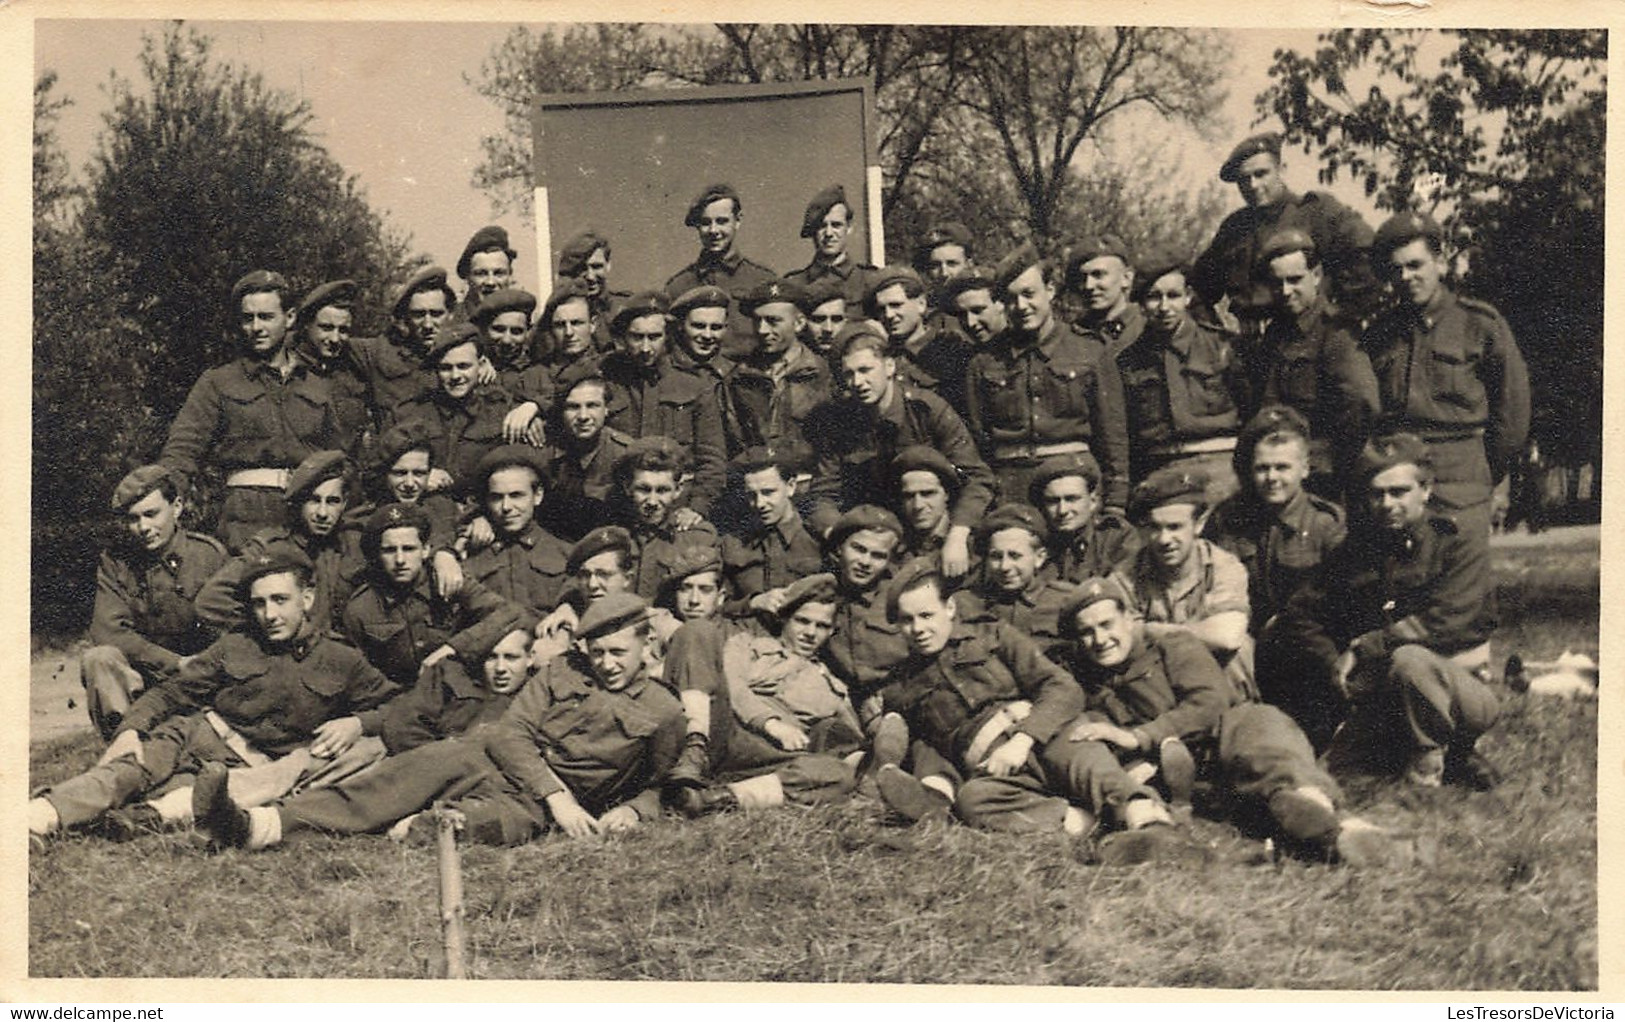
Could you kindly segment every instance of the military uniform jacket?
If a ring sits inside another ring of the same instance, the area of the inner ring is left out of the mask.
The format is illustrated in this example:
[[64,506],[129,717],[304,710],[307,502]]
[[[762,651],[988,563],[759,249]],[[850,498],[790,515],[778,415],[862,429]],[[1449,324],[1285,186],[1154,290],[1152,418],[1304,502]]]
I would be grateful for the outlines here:
[[622,522],[632,535],[635,559],[634,591],[652,604],[659,596],[661,588],[671,575],[673,566],[684,550],[694,547],[715,547],[719,544],[716,530],[709,522],[702,520],[692,528],[677,530],[671,527],[649,528],[628,520]]
[[720,259],[704,255],[668,279],[664,290],[674,299],[689,290],[702,285],[715,285],[730,295],[729,330],[723,341],[722,354],[737,361],[754,350],[756,341],[752,319],[741,311],[741,302],[758,285],[778,278],[770,269],[734,251]]
[[1078,334],[1103,346],[1108,358],[1115,357],[1116,353],[1134,343],[1145,329],[1145,316],[1138,305],[1129,303],[1116,315],[1092,320],[1086,317],[1074,321],[1072,326]]
[[1248,575],[1253,634],[1257,635],[1267,621],[1286,608],[1293,595],[1303,588],[1318,589],[1326,560],[1342,544],[1347,533],[1344,512],[1337,504],[1303,490],[1278,513],[1242,492],[1217,506],[1206,525],[1205,536],[1240,560]]
[[902,714],[912,732],[957,766],[971,770],[977,765],[963,761],[978,731],[1005,705],[1024,700],[1032,703],[1030,713],[1012,729],[1030,735],[1040,747],[1084,709],[1084,695],[1073,677],[1042,654],[1038,645],[1019,631],[1005,624],[975,625],[956,622],[945,649],[929,660],[912,655],[895,669],[893,680],[883,691],[885,710]]
[[773,446],[788,438],[812,443],[813,438],[805,435],[803,424],[813,410],[830,399],[833,393],[833,381],[828,363],[804,345],[799,345],[788,366],[776,376],[769,368],[752,361],[738,362],[728,377],[724,386],[741,434],[738,440],[741,447],[760,445]]
[[396,422],[421,421],[427,425],[432,452],[432,464],[447,471],[454,479],[454,493],[466,493],[482,457],[503,443],[502,427],[505,416],[515,403],[506,391],[494,385],[489,387],[476,387],[463,401],[454,401],[438,388],[403,404],[396,411]]
[[975,353],[967,367],[966,394],[969,427],[992,465],[1001,462],[1000,449],[1013,445],[1040,445],[1081,440],[1086,443],[1103,472],[1102,497],[1108,506],[1123,506],[1127,499],[1129,472],[1123,389],[1115,363],[1103,357],[1101,345],[1076,335],[1070,328],[1054,322],[1048,334],[1034,342],[1008,331]]
[[1118,565],[1115,575],[1135,604],[1132,610],[1149,622],[1189,624],[1226,612],[1249,613],[1247,571],[1235,556],[1206,539],[1196,539],[1193,556],[1198,563],[1190,576],[1170,587],[1157,580],[1154,552],[1149,548],[1142,549],[1132,562]]
[[545,498],[539,512],[549,529],[565,540],[573,542],[592,529],[611,520],[611,496],[613,489],[613,465],[631,446],[632,438],[612,427],[604,426],[592,447],[582,450],[573,445],[573,437],[566,437],[562,444],[551,444],[543,450]]
[[820,461],[809,491],[820,511],[813,521],[821,526],[831,523],[839,511],[864,503],[891,503],[891,461],[902,449],[916,444],[932,447],[946,458],[960,477],[959,491],[950,510],[951,523],[969,528],[979,522],[994,498],[994,474],[981,457],[967,427],[945,400],[930,392],[895,384],[889,402],[874,412],[854,399],[838,399],[821,407],[808,419],[807,427]]
[[1381,401],[1380,428],[1415,432],[1425,440],[1456,438],[1482,428],[1485,462],[1468,465],[1436,464],[1440,482],[1448,493],[1451,483],[1467,482],[1487,486],[1499,480],[1527,441],[1530,421],[1530,394],[1527,367],[1506,322],[1491,305],[1442,290],[1439,299],[1426,311],[1402,309],[1381,317],[1369,329],[1363,341],[1376,376]]
[[329,720],[352,715],[359,717],[365,734],[378,734],[384,717],[380,707],[399,690],[353,648],[307,629],[285,649],[267,649],[257,639],[240,633],[228,633],[197,655],[169,679],[144,693],[134,704],[119,729],[145,735],[168,718],[211,708],[256,749],[277,757],[309,742],[316,727]]
[[859,705],[883,685],[892,669],[909,655],[907,642],[895,625],[887,621],[886,596],[891,580],[888,576],[866,591],[854,591],[844,585],[839,587],[839,598],[832,633],[822,652],[823,660],[848,687],[855,705]]
[[1327,563],[1325,586],[1316,593],[1301,591],[1293,602],[1293,613],[1321,622],[1340,646],[1357,640],[1360,656],[1384,656],[1404,644],[1419,644],[1447,656],[1484,643],[1494,629],[1487,535],[1463,533],[1447,516],[1430,514],[1405,530],[1390,530],[1358,525]]
[[1060,624],[1062,614],[1077,590],[1073,583],[1038,577],[1026,590],[1013,594],[997,591],[986,585],[974,590],[962,590],[954,596],[959,612],[959,620],[967,624],[1003,623],[1035,640],[1045,655],[1058,659],[1062,656],[1065,644],[1062,638]]
[[132,667],[149,677],[173,670],[180,657],[198,653],[214,640],[217,623],[200,617],[194,603],[212,575],[227,561],[227,551],[218,540],[198,533],[178,530],[162,551],[125,553],[103,552],[99,559],[89,639],[94,644],[118,648]]
[[901,346],[898,378],[911,384],[918,390],[932,392],[942,397],[959,416],[966,416],[965,383],[969,360],[975,352],[969,342],[956,330],[938,330],[926,323],[918,339],[907,341]]
[[[1329,308],[1318,302],[1299,317],[1276,316],[1265,329],[1258,357],[1249,362],[1252,379],[1249,418],[1265,405],[1286,404],[1304,414],[1315,442],[1332,445],[1340,465],[1360,449],[1380,408],[1376,380],[1365,352],[1360,349],[1352,333],[1329,316]],[[1330,470],[1333,465],[1318,466]]]
[[315,452],[343,447],[349,439],[342,434],[329,383],[296,356],[286,379],[267,363],[247,356],[203,372],[172,423],[159,463],[190,479],[205,459],[225,473],[248,468],[292,468]]
[[550,659],[521,691],[487,739],[487,753],[511,780],[538,803],[556,792],[569,790],[587,812],[597,815],[619,804],[629,804],[643,820],[659,815],[659,788],[680,753],[686,724],[681,705],[669,690],[645,676],[618,692],[605,691],[590,677],[579,654],[572,653]]
[[1237,434],[1241,424],[1241,410],[1246,404],[1246,385],[1241,365],[1229,340],[1187,318],[1167,339],[1145,333],[1117,356],[1127,413],[1127,431],[1137,479],[1153,468],[1143,463],[1153,449],[1169,444]]
[[801,578],[824,570],[821,546],[807,530],[799,516],[792,514],[787,522],[771,528],[761,528],[746,536],[723,535],[721,545],[724,578],[728,588],[728,597],[721,610],[727,616],[741,616],[749,613],[748,603],[755,595],[786,586]]
[[512,362],[504,365],[493,364],[497,375],[497,383],[512,399],[515,406],[527,402],[535,402],[544,418],[552,410],[556,396],[556,383],[551,367],[530,357],[529,352],[521,352],[520,356]]
[[1051,534],[1048,559],[1040,572],[1041,577],[1052,578],[1079,584],[1088,578],[1110,574],[1116,565],[1137,555],[1141,546],[1138,531],[1121,516],[1111,512],[1098,512],[1083,528],[1070,534],[1055,532]]
[[491,691],[475,672],[481,668],[466,666],[460,661],[450,658],[438,662],[423,672],[413,687],[385,705],[381,735],[389,754],[393,755],[439,740],[487,733],[504,714],[514,698],[513,694],[498,694]]
[[569,544],[532,522],[517,536],[497,535],[493,543],[469,556],[464,566],[465,575],[476,580],[485,587],[537,615],[545,614],[557,606],[570,579],[567,570]]
[[458,658],[470,663],[475,653],[495,646],[520,611],[512,602],[468,579],[454,597],[445,600],[437,595],[427,569],[410,588],[400,592],[372,577],[357,589],[343,610],[343,631],[368,659],[397,684],[409,688],[417,679],[422,659],[443,645],[450,645]]
[[1310,236],[1322,258],[1333,302],[1355,318],[1371,313],[1379,290],[1368,257],[1374,234],[1359,214],[1326,193],[1312,191],[1301,195],[1288,192],[1282,201],[1269,207],[1239,209],[1225,218],[1208,248],[1196,259],[1189,281],[1201,300],[1211,307],[1229,294],[1232,312],[1242,319],[1261,319],[1269,314],[1273,299],[1267,282],[1255,274],[1256,262],[1264,241],[1278,230],[1296,229]]
[[211,576],[198,593],[195,603],[199,617],[222,631],[239,630],[248,626],[251,617],[241,590],[242,579],[257,558],[280,548],[296,548],[310,559],[314,568],[312,579],[316,595],[309,617],[315,630],[327,633],[338,624],[336,618],[365,574],[365,559],[360,549],[358,529],[342,524],[319,542],[307,533],[277,526],[262,529],[245,542],[239,555],[227,561]]
[[765,723],[775,717],[806,729],[831,717],[845,720],[854,732],[862,734],[856,714],[848,698],[846,686],[822,662],[814,662],[789,651],[777,638],[740,631],[726,639],[723,649],[723,671],[735,717],[753,731],[765,735]]
[[722,494],[727,482],[725,455],[727,444],[717,387],[701,376],[674,370],[664,355],[652,370],[646,370],[622,351],[606,355],[600,368],[613,387],[607,406],[607,423],[635,438],[665,435],[690,450],[692,478],[684,502],[703,516],[709,513],[712,503]]
[[700,362],[679,345],[672,345],[667,355],[672,371],[694,378],[710,389],[722,422],[725,441],[724,448],[725,454],[730,457],[740,450],[740,432],[724,382],[733,369],[736,363],[719,352],[707,361]]
[[340,447],[348,451],[358,450],[363,437],[374,422],[368,400],[368,388],[350,348],[347,344],[340,355],[330,360],[321,360],[312,353],[300,352],[306,358],[315,374],[327,380],[339,429]]
[[1214,657],[1200,640],[1183,632],[1154,636],[1142,634],[1126,661],[1112,669],[1081,661],[1076,674],[1087,696],[1088,709],[1120,727],[1140,730],[1150,738],[1153,749],[1169,737],[1204,737],[1216,732],[1222,713],[1239,700]]
[[796,281],[806,288],[810,288],[821,281],[833,277],[839,281],[841,294],[850,309],[861,310],[868,290],[878,268],[870,264],[859,262],[847,254],[838,263],[832,264],[815,260],[806,266],[786,273],[783,279],[787,281]]
[[435,389],[437,384],[435,373],[425,366],[420,355],[408,348],[406,340],[385,336],[365,338],[351,338],[351,354],[366,385],[367,399],[378,428],[382,430],[393,422],[397,408],[408,401]]
[[589,309],[596,320],[593,330],[593,346],[599,354],[606,354],[616,349],[616,344],[611,329],[611,324],[622,307],[632,296],[631,292],[609,288],[597,295],[589,297]]

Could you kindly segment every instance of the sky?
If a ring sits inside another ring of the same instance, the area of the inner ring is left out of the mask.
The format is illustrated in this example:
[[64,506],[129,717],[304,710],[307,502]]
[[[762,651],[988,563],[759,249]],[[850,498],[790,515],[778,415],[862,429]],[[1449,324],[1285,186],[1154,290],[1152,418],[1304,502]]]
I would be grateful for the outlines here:
[[[490,198],[472,184],[473,171],[482,158],[480,137],[503,130],[497,106],[474,91],[481,63],[515,25],[511,22],[394,22],[192,21],[190,25],[213,38],[216,58],[260,72],[268,83],[310,103],[317,136],[339,163],[358,177],[372,205],[396,227],[411,233],[414,248],[451,269],[469,236],[484,223],[506,226],[519,257],[516,269],[520,282],[534,288],[537,263],[535,231],[515,213],[495,218]],[[59,74],[56,95],[74,101],[59,121],[59,136],[73,168],[80,173],[92,153],[110,103],[105,86],[111,72],[138,81],[142,34],[160,34],[160,20],[41,19],[35,23],[35,75],[49,69]],[[1179,166],[1169,168],[1169,178],[1195,191],[1212,178],[1232,144],[1253,130],[1253,98],[1267,82],[1266,70],[1275,47],[1311,48],[1316,31],[1234,29],[1229,96],[1209,141],[1187,127],[1161,125],[1149,117],[1137,117],[1129,127],[1173,138]],[[1287,181],[1300,191],[1317,185],[1301,154],[1295,166],[1289,153]],[[1374,212],[1358,190],[1342,186],[1333,192],[1372,217]]]

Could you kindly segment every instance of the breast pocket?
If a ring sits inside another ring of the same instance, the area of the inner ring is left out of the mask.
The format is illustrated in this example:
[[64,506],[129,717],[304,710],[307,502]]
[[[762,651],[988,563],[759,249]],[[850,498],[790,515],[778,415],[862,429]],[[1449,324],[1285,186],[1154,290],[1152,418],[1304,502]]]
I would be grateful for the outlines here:
[[1155,369],[1146,368],[1125,371],[1122,376],[1125,402],[1131,429],[1138,433],[1166,421],[1168,417],[1166,387],[1162,375]]
[[1093,380],[1093,369],[1087,366],[1050,365],[1046,368],[1040,379],[1040,392],[1051,416],[1070,417],[1087,416],[1089,409],[1089,394]]
[[983,406],[987,409],[987,425],[1009,428],[1022,428],[1025,424],[1025,397],[1019,375],[1011,373],[988,373],[981,378],[980,385]]
[[662,396],[655,406],[653,419],[644,423],[644,435],[659,435],[668,436],[686,445],[692,445],[695,431],[694,426],[698,398],[691,396]]
[[1481,374],[1482,348],[1468,344],[1436,347],[1430,351],[1427,360],[1431,390],[1435,400],[1444,404],[1469,411],[1479,411],[1486,404]]
[[1283,356],[1278,364],[1275,380],[1275,393],[1268,396],[1272,399],[1299,408],[1310,408],[1314,407],[1318,386],[1318,368],[1314,359],[1306,354],[1290,354]]
[[1233,395],[1229,391],[1222,367],[1192,363],[1181,369],[1192,415],[1203,418],[1219,417],[1235,412]]
[[283,402],[283,410],[289,427],[297,437],[311,443],[325,442],[326,432],[326,412],[332,401],[325,385],[319,387],[313,382],[293,387]]

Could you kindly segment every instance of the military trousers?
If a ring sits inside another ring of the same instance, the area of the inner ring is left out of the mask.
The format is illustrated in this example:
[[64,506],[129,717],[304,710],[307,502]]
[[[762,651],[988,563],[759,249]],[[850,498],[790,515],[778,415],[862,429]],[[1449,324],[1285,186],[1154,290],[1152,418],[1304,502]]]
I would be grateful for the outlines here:
[[1388,765],[1399,765],[1425,751],[1458,747],[1468,748],[1497,721],[1501,707],[1495,691],[1467,666],[1417,643],[1397,647],[1385,660],[1358,667],[1368,675],[1356,683],[1362,692],[1351,709],[1347,726],[1339,733],[1328,755],[1337,761],[1387,761]]
[[974,773],[957,789],[956,810],[963,821],[970,826],[1005,832],[1060,831],[1069,806],[1076,805],[1099,817],[1107,810],[1137,797],[1157,797],[1151,789],[1130,779],[1115,755],[1103,742],[1070,740],[1069,734],[1081,717],[1063,727],[1046,745],[1030,754],[1024,767],[1003,778],[977,772],[977,764],[966,764],[966,771]]
[[88,648],[81,654],[79,666],[89,717],[104,741],[109,741],[136,698],[148,687],[149,679],[129,663],[123,651],[111,645],[99,645]]

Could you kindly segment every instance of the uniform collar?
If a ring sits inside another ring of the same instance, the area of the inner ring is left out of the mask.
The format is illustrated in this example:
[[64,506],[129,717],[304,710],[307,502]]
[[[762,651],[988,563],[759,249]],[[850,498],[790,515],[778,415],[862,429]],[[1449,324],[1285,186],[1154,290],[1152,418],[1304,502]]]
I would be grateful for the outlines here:
[[540,538],[540,530],[533,518],[519,534],[509,537],[498,534],[496,542],[499,547],[506,548],[518,545],[528,550],[535,547]]
[[1196,337],[1196,326],[1193,320],[1187,315],[1175,330],[1165,341],[1166,348],[1172,351],[1183,361],[1188,359]]
[[1171,581],[1163,581],[1161,570],[1155,559],[1155,554],[1150,546],[1145,547],[1141,554],[1144,559],[1144,570],[1137,573],[1148,586],[1163,593],[1170,603],[1176,603],[1195,590],[1205,577],[1210,559],[1210,549],[1208,540],[1196,538],[1190,557],[1194,565],[1182,578]]
[[743,259],[742,253],[735,247],[727,255],[719,257],[706,252],[701,254],[696,260],[694,265],[696,269],[701,270],[724,268],[731,273],[738,268]]

